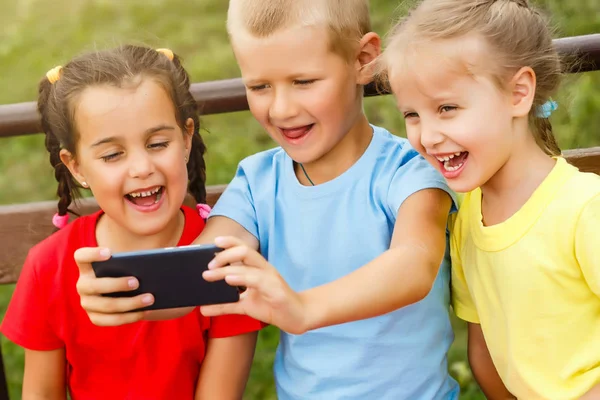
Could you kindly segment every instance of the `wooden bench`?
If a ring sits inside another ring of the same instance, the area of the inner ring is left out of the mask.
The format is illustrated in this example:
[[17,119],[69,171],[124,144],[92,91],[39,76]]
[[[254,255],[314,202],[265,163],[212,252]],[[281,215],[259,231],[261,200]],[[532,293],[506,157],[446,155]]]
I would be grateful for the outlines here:
[[[51,219],[56,209],[56,201],[49,201],[12,205],[0,206],[0,241],[2,248],[0,255],[0,284],[15,283],[18,279],[22,264],[28,251],[32,246],[51,234],[54,230]],[[248,110],[248,105],[241,79],[231,79],[212,82],[197,83],[192,85],[192,93],[199,104],[203,115]],[[29,102],[0,106],[0,137],[35,134],[41,132],[35,102]],[[556,48],[564,55],[577,55],[583,61],[565,72],[575,73],[600,70],[600,34],[555,39]],[[563,152],[568,161],[582,170],[600,174],[600,147],[570,150]],[[79,213],[85,215],[95,211],[99,208],[93,198],[81,200],[75,208]],[[9,400],[7,385],[0,349],[0,400]],[[213,205],[222,193],[225,185],[208,187],[208,204]],[[365,87],[365,96],[373,96],[387,93],[377,91],[373,85]]]

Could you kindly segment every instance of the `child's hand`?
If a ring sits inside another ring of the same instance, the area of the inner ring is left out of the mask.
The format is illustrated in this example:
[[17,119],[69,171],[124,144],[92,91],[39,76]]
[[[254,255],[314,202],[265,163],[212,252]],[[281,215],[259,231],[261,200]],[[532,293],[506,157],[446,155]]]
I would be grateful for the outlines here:
[[146,312],[127,312],[153,304],[153,295],[143,294],[130,298],[121,298],[103,297],[101,294],[133,290],[137,288],[139,283],[135,277],[111,278],[97,278],[90,264],[95,261],[102,261],[110,258],[110,251],[105,248],[79,248],[73,255],[79,268],[80,275],[77,283],[77,291],[80,296],[81,306],[87,313],[92,323],[99,326],[115,326],[135,322],[144,318]]
[[306,307],[299,293],[294,292],[287,284],[274,267],[267,262],[258,252],[248,247],[240,240],[234,237],[219,237],[215,239],[215,244],[225,250],[219,253],[209,265],[210,270],[203,273],[203,277],[208,281],[215,281],[224,279],[229,285],[246,287],[245,291],[240,295],[240,301],[236,303],[202,306],[201,311],[204,316],[214,316],[230,314],[245,314],[262,321],[276,326],[285,331],[294,334],[300,334],[306,332]]

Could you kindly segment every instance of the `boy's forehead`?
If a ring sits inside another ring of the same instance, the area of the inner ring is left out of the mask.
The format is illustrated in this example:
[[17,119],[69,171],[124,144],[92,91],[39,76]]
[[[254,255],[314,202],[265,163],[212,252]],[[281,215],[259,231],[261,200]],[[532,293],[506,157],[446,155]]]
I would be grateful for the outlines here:
[[275,72],[301,73],[307,70],[315,70],[324,68],[331,61],[332,57],[340,57],[331,50],[328,32],[324,27],[314,26],[298,26],[276,31],[267,37],[257,37],[247,33],[240,33],[231,38],[234,52],[244,78]]

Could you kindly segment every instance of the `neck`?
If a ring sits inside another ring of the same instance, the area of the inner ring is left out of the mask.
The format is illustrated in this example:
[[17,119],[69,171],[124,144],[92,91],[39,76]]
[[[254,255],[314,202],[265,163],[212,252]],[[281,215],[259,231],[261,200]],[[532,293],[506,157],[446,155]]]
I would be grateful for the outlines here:
[[552,170],[556,161],[539,148],[532,135],[528,135],[521,146],[516,146],[512,149],[510,157],[497,173],[481,187],[482,193],[482,212],[486,226],[502,222],[509,218],[523,206]]
[[142,250],[176,246],[183,231],[185,220],[182,210],[170,221],[168,225],[155,234],[147,235],[139,235],[125,228],[107,215],[103,214],[97,224],[96,229],[96,237],[99,246],[110,248],[112,252],[118,252]]
[[321,184],[333,180],[349,169],[364,153],[368,147],[371,141],[373,132],[365,115],[361,113],[359,117],[352,127],[339,143],[327,153],[320,158],[312,162],[303,164],[304,172],[299,164],[295,164],[295,170],[298,180],[305,185],[311,185],[307,176],[308,176],[314,185]]

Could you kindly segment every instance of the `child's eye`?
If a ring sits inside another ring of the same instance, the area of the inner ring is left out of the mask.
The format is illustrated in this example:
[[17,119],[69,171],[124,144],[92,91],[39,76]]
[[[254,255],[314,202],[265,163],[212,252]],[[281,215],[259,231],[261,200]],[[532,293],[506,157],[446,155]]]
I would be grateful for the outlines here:
[[258,85],[250,86],[247,88],[251,91],[260,91],[268,88],[268,85],[264,84],[262,85]]
[[101,159],[105,162],[109,162],[114,160],[122,154],[122,152],[117,152],[115,153],[109,154],[101,157]]
[[315,82],[316,80],[314,79],[310,79],[312,80],[296,80],[295,79],[294,84],[298,85],[303,86],[309,85]]
[[403,114],[405,119],[416,118],[418,117],[418,113],[414,112],[407,112]]
[[444,113],[456,110],[459,107],[449,105],[445,105],[440,107],[440,112],[443,113]]
[[149,144],[148,147],[149,148],[154,149],[161,148],[165,148],[169,146],[169,142],[167,141],[163,142],[161,142]]

